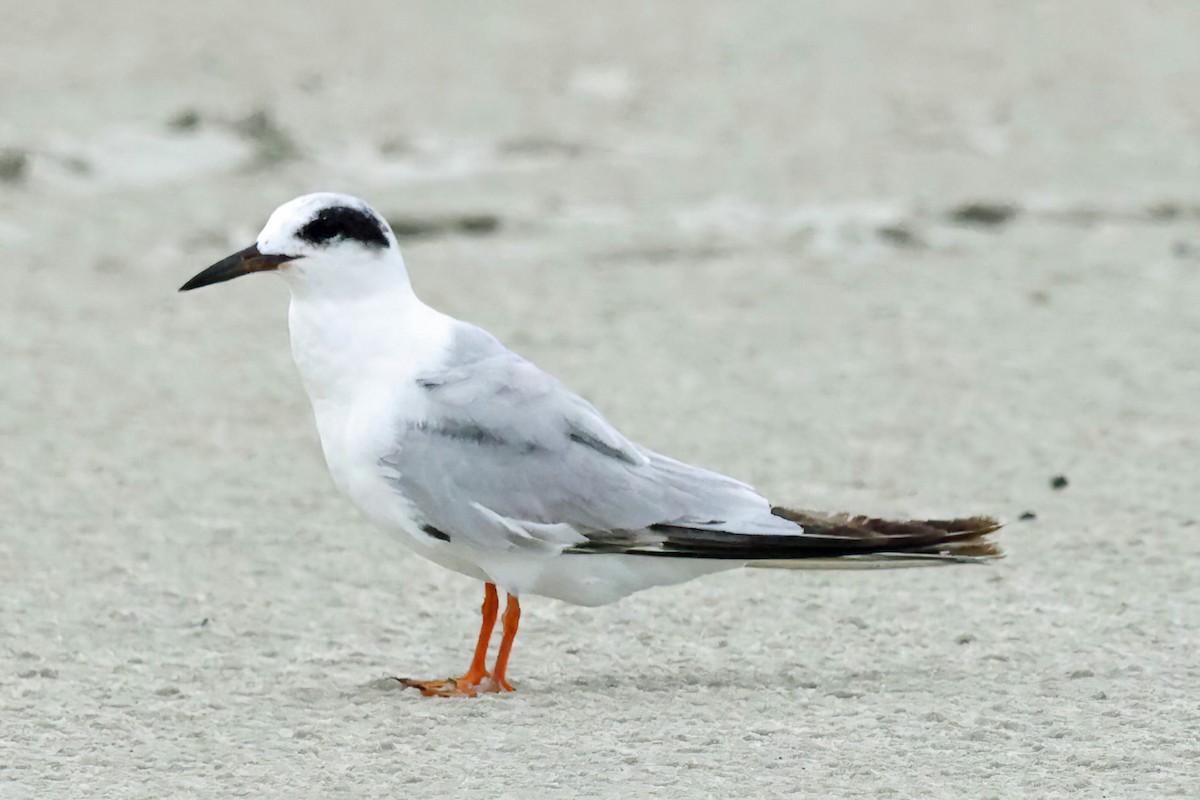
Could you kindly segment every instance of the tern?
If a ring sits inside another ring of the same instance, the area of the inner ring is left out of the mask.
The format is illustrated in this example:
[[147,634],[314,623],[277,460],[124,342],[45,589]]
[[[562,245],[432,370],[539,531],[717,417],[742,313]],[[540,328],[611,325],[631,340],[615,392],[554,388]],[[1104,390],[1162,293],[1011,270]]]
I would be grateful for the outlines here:
[[[357,197],[327,192],[303,195],[276,208],[253,244],[203,270],[180,288],[183,292],[260,271],[278,273],[290,287],[289,329],[293,356],[313,409],[325,459],[335,485],[372,520],[430,561],[485,583],[482,625],[467,673],[443,680],[397,679],[427,696],[465,696],[514,690],[506,672],[520,617],[520,598],[533,594],[587,606],[606,605],[634,592],[739,567],[808,568],[923,565],[988,561],[1002,554],[988,535],[1001,526],[992,518],[894,521],[844,514],[826,515],[774,505],[742,481],[661,455],[624,437],[590,403],[480,328],[432,309],[416,297],[394,233],[383,216]],[[502,591],[506,594],[502,639],[492,670],[485,663]]]

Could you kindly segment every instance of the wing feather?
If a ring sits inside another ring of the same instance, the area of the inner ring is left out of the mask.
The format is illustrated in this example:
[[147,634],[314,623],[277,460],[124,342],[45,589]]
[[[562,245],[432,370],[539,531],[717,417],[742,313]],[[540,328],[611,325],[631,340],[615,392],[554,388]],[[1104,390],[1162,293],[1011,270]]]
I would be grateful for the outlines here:
[[678,462],[640,447],[619,433],[593,406],[529,362],[507,350],[483,330],[465,324],[452,351],[460,356],[444,368],[416,379],[427,401],[424,419],[398,426],[396,449],[380,460],[386,478],[416,506],[430,526],[448,535],[451,541],[489,550],[539,550],[554,553],[613,535],[629,540],[662,541],[650,528],[662,524],[729,528],[751,534],[797,535],[802,528],[770,514],[770,504],[745,484],[725,476]]

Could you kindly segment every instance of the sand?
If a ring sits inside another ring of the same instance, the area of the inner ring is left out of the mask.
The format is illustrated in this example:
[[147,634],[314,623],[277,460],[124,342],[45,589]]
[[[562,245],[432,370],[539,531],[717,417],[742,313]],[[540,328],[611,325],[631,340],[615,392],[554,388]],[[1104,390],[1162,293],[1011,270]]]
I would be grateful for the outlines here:
[[[0,535],[0,797],[852,797],[1200,797],[1200,49],[1200,7],[1188,2],[934,3],[528,3],[486,12],[448,9],[453,4],[113,3],[0,3]],[[1010,557],[999,565],[862,574],[744,571],[640,594],[599,610],[529,599],[512,666],[516,695],[436,702],[397,690],[387,675],[435,677],[465,668],[477,621],[478,585],[421,561],[371,525],[332,488],[287,346],[285,286],[265,275],[183,296],[174,289],[200,268],[250,241],[272,208],[299,192],[327,187],[361,194],[405,226],[405,252],[419,292],[434,306],[479,323],[592,399],[624,432],[662,451],[743,477],[780,502],[889,515],[1000,514]]]

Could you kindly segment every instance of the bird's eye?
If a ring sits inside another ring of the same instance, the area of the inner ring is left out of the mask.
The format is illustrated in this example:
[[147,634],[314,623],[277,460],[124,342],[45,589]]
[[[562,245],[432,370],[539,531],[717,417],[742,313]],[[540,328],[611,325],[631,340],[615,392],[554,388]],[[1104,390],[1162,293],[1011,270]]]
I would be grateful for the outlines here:
[[309,222],[298,231],[298,238],[311,244],[320,245],[338,239],[354,241],[372,248],[387,248],[389,243],[381,223],[373,214],[362,210],[343,206],[337,206],[323,209]]

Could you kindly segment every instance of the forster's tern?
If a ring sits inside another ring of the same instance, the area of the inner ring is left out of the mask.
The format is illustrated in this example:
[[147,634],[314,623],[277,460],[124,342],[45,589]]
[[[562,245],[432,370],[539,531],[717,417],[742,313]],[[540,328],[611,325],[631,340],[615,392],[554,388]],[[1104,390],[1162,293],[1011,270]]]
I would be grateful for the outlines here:
[[[981,561],[1000,555],[986,536],[1000,526],[990,518],[895,522],[852,515],[827,516],[776,506],[736,479],[668,458],[624,438],[593,406],[481,329],[431,309],[415,296],[394,235],[384,218],[357,197],[319,192],[294,199],[273,212],[254,244],[199,273],[181,288],[186,291],[258,271],[275,271],[291,289],[289,323],[293,355],[313,407],[327,464],[337,486],[372,519],[427,559],[486,583],[482,627],[470,669],[459,679],[403,682],[427,695],[473,695],[480,691],[510,691],[506,669],[520,614],[518,597],[533,593],[587,606],[609,603],[636,591],[737,567],[857,567]],[[499,611],[498,588],[507,593],[502,642],[492,671],[485,664],[490,635]]]

